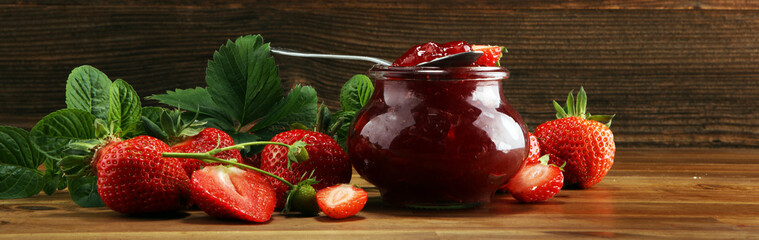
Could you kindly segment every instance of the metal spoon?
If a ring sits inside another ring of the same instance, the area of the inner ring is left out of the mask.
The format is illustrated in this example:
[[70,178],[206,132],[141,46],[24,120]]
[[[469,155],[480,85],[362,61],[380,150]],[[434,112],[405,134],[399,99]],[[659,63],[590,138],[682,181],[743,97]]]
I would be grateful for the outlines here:
[[[435,59],[431,61],[421,63],[415,66],[436,67],[453,67],[468,66],[477,61],[484,53],[480,51],[471,51],[450,55]],[[299,57],[322,58],[336,59],[353,60],[367,61],[385,66],[389,66],[393,63],[382,59],[372,57],[364,56],[349,55],[327,54],[305,53],[294,50],[281,48],[272,47],[271,51],[276,54]]]

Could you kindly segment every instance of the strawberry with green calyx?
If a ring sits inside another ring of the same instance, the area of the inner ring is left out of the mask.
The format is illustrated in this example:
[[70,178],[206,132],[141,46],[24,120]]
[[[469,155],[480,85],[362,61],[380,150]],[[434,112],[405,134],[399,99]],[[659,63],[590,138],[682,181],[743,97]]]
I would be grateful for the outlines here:
[[[290,165],[287,156],[292,153],[287,148],[275,145],[267,145],[262,152],[261,169],[272,173],[296,184],[301,180],[300,177],[304,175],[313,173],[313,178],[320,182],[313,185],[316,190],[342,183],[349,183],[352,173],[352,166],[347,155],[337,142],[329,136],[325,134],[306,130],[295,129],[277,134],[270,140],[273,142],[278,142],[286,144],[292,144],[298,141],[305,142],[307,151],[309,156],[309,160],[302,163]],[[292,189],[281,182],[274,179],[270,179],[273,186],[278,194],[278,208],[285,207],[286,197],[286,191]]]
[[[164,111],[160,116],[159,121],[160,127],[149,119],[143,117],[144,124],[149,131],[161,136],[163,140],[169,144],[172,152],[199,153],[206,152],[221,147],[225,147],[234,145],[233,139],[225,132],[215,128],[205,128],[206,121],[196,121],[198,114],[196,113],[193,119],[185,122],[182,115],[183,111],[176,109],[172,111]],[[204,166],[219,164],[206,163],[193,159],[181,159],[185,172],[190,176],[195,171]],[[224,159],[230,159],[243,160],[239,150],[233,149],[217,153],[215,156]]]
[[535,134],[539,140],[541,148],[541,154],[551,154],[551,163],[558,165],[566,163],[565,174],[565,186],[576,186],[580,188],[589,188],[602,180],[614,163],[615,145],[613,133],[610,129],[611,121],[614,115],[592,115],[586,112],[587,98],[585,90],[581,88],[576,100],[571,91],[568,96],[566,106],[562,107],[554,101],[554,106],[557,111],[557,119],[539,125],[535,130]]
[[564,165],[560,167],[553,164],[549,164],[549,155],[545,155],[540,158],[538,163],[530,163],[520,169],[509,181],[505,186],[516,200],[522,202],[529,203],[534,202],[545,201],[551,198],[560,191],[563,185],[564,176],[562,173]]
[[[309,185],[317,183],[317,181],[311,178],[300,181],[297,185],[293,184],[281,177],[263,170],[232,160],[228,160],[215,157],[217,153],[234,149],[241,149],[247,146],[260,145],[276,145],[285,147],[294,154],[287,154],[288,161],[294,163],[301,163],[309,159],[309,155],[303,142],[299,141],[293,144],[287,144],[276,142],[271,142],[261,141],[259,142],[250,142],[212,150],[205,153],[179,153],[167,152],[163,153],[163,157],[184,158],[189,158],[201,160],[208,163],[219,163],[233,166],[238,168],[251,170],[274,179],[279,182],[287,186],[290,190],[287,195],[287,202],[285,212],[286,214],[291,210],[300,212],[311,215],[315,214],[314,209],[307,204],[310,195],[315,195],[308,192],[314,188]],[[223,216],[226,218],[237,218],[245,220],[250,219],[236,216],[244,216],[243,210],[235,210],[237,209],[246,209],[240,206],[218,206],[225,204],[229,205],[228,201],[208,200],[212,198],[209,194],[199,195],[193,193],[193,201],[202,201],[205,203],[197,203],[201,209],[208,212],[212,216]],[[202,184],[210,181],[198,180],[198,184]],[[199,188],[215,188],[212,186],[203,186]],[[224,209],[223,213],[218,213],[219,209]],[[225,196],[218,196],[213,198],[225,198]],[[266,179],[268,188],[271,188]]]
[[165,158],[161,156],[162,152],[169,151],[169,146],[157,139],[149,136],[140,136],[126,140],[122,140],[109,133],[103,140],[72,143],[71,147],[76,151],[89,151],[84,155],[72,154],[61,160],[61,167],[68,178],[73,180],[93,175],[97,176],[97,191],[104,204],[111,209],[120,213],[141,215],[176,211],[185,209],[188,204],[186,197],[189,185],[189,179],[185,173],[179,160],[172,158]]

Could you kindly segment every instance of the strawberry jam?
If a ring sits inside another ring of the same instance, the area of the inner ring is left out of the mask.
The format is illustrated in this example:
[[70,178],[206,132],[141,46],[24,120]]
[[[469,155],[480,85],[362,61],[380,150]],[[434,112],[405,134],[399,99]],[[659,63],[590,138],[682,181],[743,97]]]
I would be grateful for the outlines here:
[[501,81],[509,76],[505,68],[495,67],[433,68],[429,67],[388,67],[376,66],[368,72],[375,81],[375,91],[370,100],[357,115],[349,132],[348,150],[351,161],[359,174],[378,188],[384,201],[390,205],[426,208],[466,208],[489,202],[496,190],[517,172],[528,151],[526,130],[520,115],[502,98]]

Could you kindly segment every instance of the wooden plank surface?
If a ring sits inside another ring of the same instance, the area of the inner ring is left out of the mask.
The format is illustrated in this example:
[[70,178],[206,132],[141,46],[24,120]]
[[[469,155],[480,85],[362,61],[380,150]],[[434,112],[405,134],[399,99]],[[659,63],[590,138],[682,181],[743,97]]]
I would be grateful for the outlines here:
[[[204,1],[55,1],[33,0],[0,3],[0,124],[28,128],[45,115],[64,106],[64,81],[72,68],[85,64],[94,65],[113,78],[122,78],[131,83],[142,97],[177,88],[204,86],[204,69],[214,50],[228,39],[247,34],[262,34],[272,45],[305,51],[369,55],[390,59],[400,56],[410,46],[427,41],[467,40],[473,43],[505,45],[510,51],[501,62],[512,71],[512,78],[504,82],[504,94],[532,128],[553,117],[550,100],[562,100],[569,90],[584,86],[589,92],[591,113],[617,113],[613,128],[618,145],[624,147],[759,147],[759,70],[759,4],[749,1],[583,1],[403,1],[399,0],[359,1]],[[334,109],[338,104],[339,87],[352,75],[365,72],[370,66],[361,62],[303,59],[276,56],[284,85],[305,84],[315,86],[322,100]]]
[[620,237],[644,239],[659,237],[694,239],[739,239],[759,237],[759,165],[759,150],[689,149],[625,149],[619,151],[614,165],[608,176],[599,184],[587,190],[563,190],[549,202],[534,204],[520,204],[507,194],[497,194],[492,203],[476,209],[451,211],[428,211],[388,207],[382,204],[376,189],[354,174],[353,183],[365,187],[370,194],[370,201],[359,215],[343,220],[331,220],[324,216],[314,217],[287,217],[277,214],[269,222],[258,224],[213,219],[198,210],[152,218],[129,217],[103,208],[78,208],[62,190],[52,196],[40,195],[31,198],[0,201],[0,239],[45,239],[121,238],[138,239],[209,238],[274,237],[281,239],[306,238],[310,239],[361,238],[411,238],[416,239],[501,238],[551,239],[602,237]]

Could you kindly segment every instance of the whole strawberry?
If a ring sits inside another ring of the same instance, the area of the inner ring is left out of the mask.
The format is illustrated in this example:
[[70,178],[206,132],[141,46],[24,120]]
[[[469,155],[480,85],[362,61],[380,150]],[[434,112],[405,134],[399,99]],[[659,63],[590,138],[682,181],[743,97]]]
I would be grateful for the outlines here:
[[[321,133],[305,130],[296,129],[280,133],[271,139],[272,142],[278,142],[288,144],[292,144],[297,141],[300,140],[306,143],[305,149],[308,151],[309,160],[298,163],[289,163],[287,158],[288,148],[276,145],[267,145],[262,152],[261,169],[281,177],[293,184],[297,184],[306,177],[310,176],[319,182],[312,186],[317,190],[330,186],[342,183],[347,183],[351,180],[352,169],[351,165],[345,152],[336,141],[327,135]],[[286,193],[289,187],[280,181],[270,178],[270,182],[276,191],[278,200],[277,207],[283,207],[286,200]]]
[[[597,115],[592,116],[586,112],[587,98],[585,91],[581,88],[576,101],[570,91],[566,107],[562,108],[559,104],[554,101],[554,105],[557,111],[557,119],[539,125],[535,130],[535,134],[539,140],[541,148],[541,154],[551,154],[551,163],[558,165],[566,164],[565,171],[565,186],[575,186],[581,188],[589,188],[602,180],[614,163],[615,147],[614,137],[609,127],[613,116]],[[598,121],[609,122],[604,124]]]
[[[541,153],[540,146],[538,140],[534,134],[530,133],[528,133],[529,143],[529,153],[527,157],[522,163],[521,168],[525,168],[525,166],[531,163],[539,163],[540,151]],[[509,190],[507,189],[505,184],[499,188],[499,191],[503,192],[507,192]]]
[[139,136],[125,141],[115,140],[107,144],[96,152],[92,161],[98,178],[97,183],[97,189],[99,194],[106,206],[115,211],[127,214],[142,214],[177,211],[187,207],[186,196],[189,184],[189,179],[178,160],[174,158],[165,158],[160,155],[164,152],[169,151],[169,146],[158,139],[148,136]]
[[[233,139],[225,132],[215,128],[205,128],[196,135],[188,137],[183,141],[173,145],[171,148],[171,152],[190,153],[198,153],[207,152],[216,148],[221,148],[234,145]],[[195,171],[200,169],[204,166],[219,165],[218,163],[205,163],[196,159],[182,158],[183,168],[189,177]],[[243,160],[239,150],[234,149],[217,153],[214,157],[229,160],[234,159],[241,162]]]
[[520,169],[509,181],[505,186],[516,200],[526,203],[544,201],[551,198],[560,191],[563,185],[564,176],[562,173],[562,168],[552,164],[548,164],[549,159],[549,155],[545,155],[536,163],[529,163]]

